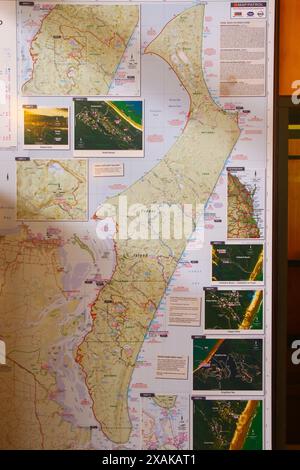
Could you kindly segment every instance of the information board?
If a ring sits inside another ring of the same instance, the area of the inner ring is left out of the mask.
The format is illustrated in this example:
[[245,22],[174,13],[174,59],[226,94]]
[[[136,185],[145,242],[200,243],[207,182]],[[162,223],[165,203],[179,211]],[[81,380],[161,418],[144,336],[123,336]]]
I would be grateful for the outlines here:
[[49,1],[1,1],[0,15],[0,338],[5,344],[6,373],[0,376],[0,449],[82,449],[211,450],[270,449],[272,433],[272,259],[273,90],[275,1],[255,2],[209,1],[162,1],[119,2]]

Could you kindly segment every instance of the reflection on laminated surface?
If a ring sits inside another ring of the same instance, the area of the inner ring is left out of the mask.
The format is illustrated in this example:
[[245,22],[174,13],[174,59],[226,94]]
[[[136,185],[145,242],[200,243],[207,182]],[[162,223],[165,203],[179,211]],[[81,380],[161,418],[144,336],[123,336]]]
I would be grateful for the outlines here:
[[6,349],[4,341],[0,340],[0,364],[1,364],[5,365],[6,363]]

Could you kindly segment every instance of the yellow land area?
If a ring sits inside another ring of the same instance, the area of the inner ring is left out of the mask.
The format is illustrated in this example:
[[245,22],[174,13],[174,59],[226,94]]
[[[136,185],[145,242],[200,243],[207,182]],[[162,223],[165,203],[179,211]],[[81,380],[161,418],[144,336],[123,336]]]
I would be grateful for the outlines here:
[[244,410],[239,417],[237,423],[235,432],[231,442],[229,450],[242,450],[246,439],[254,416],[256,412],[257,408],[260,402],[255,400],[249,400]]
[[[92,309],[94,321],[91,330],[78,350],[76,358],[85,371],[87,384],[94,403],[93,411],[103,431],[110,440],[116,443],[124,443],[128,441],[132,428],[127,405],[128,391],[138,356],[151,322],[186,246],[188,236],[177,240],[172,233],[169,239],[164,239],[160,230],[157,239],[145,240],[122,240],[117,236],[115,241],[116,263],[114,274],[102,290]],[[128,207],[140,202],[150,208],[151,204],[175,204],[181,211],[184,204],[205,204],[213,190],[226,161],[240,135],[236,113],[228,113],[218,107],[211,98],[204,80],[201,60],[204,10],[204,5],[198,5],[183,12],[170,21],[162,31],[146,49],[144,53],[158,56],[154,60],[164,60],[169,64],[190,96],[190,114],[185,130],[158,165],[121,194],[127,197]],[[115,206],[117,215],[119,198],[115,197],[105,201]],[[200,214],[195,211],[193,215],[193,230]]]
[[42,107],[39,107],[35,108],[28,108],[24,109],[24,113],[25,123],[26,121],[30,122],[32,116],[36,116],[63,117],[67,119],[69,114],[69,112],[68,108],[58,108]]
[[[216,250],[213,244],[212,247],[212,264],[216,265],[217,267],[218,263],[218,255]],[[215,280],[217,279],[212,279]]]
[[259,308],[263,299],[263,290],[258,290],[260,291],[256,291],[254,296],[249,306],[246,311],[242,322],[240,326],[239,325],[239,329],[250,329],[251,326]]
[[263,247],[262,249],[257,262],[249,278],[249,281],[255,281],[259,275],[263,270],[264,252]]
[[153,398],[153,402],[158,406],[162,408],[168,409],[172,409],[175,405],[176,404],[177,396],[175,395],[155,395]]
[[[10,368],[1,375],[0,386],[0,449],[61,449],[84,448],[90,440],[90,431],[73,425],[63,417],[64,408],[58,403],[59,391],[56,375],[52,368],[61,349],[60,343],[63,336],[75,334],[78,327],[78,320],[73,316],[79,301],[65,299],[62,284],[63,267],[59,260],[59,240],[55,239],[44,240],[33,237],[27,226],[22,226],[19,234],[0,237],[0,314],[1,336],[5,341],[7,352],[7,363]],[[69,367],[75,367],[65,357],[65,364]]]
[[120,109],[110,101],[107,101],[107,104],[113,109],[125,120],[131,125],[135,128],[142,131],[143,130],[143,126],[140,124],[131,119],[131,118],[124,113],[123,113],[121,109]]
[[213,357],[217,352],[225,340],[226,339],[219,339],[215,344],[211,350],[210,349],[209,353],[203,361],[198,365],[196,369],[193,370],[193,373],[195,373],[202,368],[210,363]]

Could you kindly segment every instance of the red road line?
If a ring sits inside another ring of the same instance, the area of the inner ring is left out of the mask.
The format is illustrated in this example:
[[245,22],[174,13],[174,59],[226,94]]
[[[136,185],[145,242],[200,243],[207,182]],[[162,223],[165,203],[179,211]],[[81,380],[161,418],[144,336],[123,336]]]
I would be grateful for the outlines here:
[[32,59],[32,64],[33,64],[31,73],[31,77],[22,85],[22,88],[26,86],[26,84],[30,82],[33,78],[34,72],[34,67],[37,60],[38,59],[34,59],[34,58],[31,51],[33,42],[37,39],[37,37],[41,32],[42,27],[45,20],[52,12],[57,6],[56,4],[46,15],[45,15],[41,22],[40,28],[39,29],[33,38],[30,44],[29,52]]

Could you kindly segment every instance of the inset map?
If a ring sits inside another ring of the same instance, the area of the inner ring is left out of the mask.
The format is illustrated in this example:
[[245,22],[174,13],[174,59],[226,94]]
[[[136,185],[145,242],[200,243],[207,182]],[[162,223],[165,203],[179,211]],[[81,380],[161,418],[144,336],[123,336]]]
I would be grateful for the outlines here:
[[263,330],[263,290],[219,290],[216,288],[207,288],[205,291],[205,329],[210,330],[218,329],[223,330],[234,330],[236,329],[245,330],[249,329],[258,330]]
[[260,400],[203,400],[193,397],[193,450],[263,450],[263,402]]
[[49,221],[66,221],[70,220],[77,221],[86,221],[88,216],[88,168],[86,160],[69,160],[43,160],[21,161],[17,161],[17,220],[24,220]]
[[27,105],[23,107],[24,123],[24,141],[23,145],[24,149],[41,149],[46,148],[65,149],[69,148],[69,108],[57,108],[47,107],[27,106]]
[[141,394],[141,401],[142,417],[141,421],[142,445],[142,450],[189,450],[189,395],[168,395],[146,394]]
[[207,390],[222,391],[226,390],[237,391],[261,391],[262,387],[263,371],[262,367],[263,353],[263,344],[262,339],[211,339],[195,338],[193,344],[193,390]]
[[75,100],[75,107],[74,111],[75,119],[75,156],[94,156],[143,157],[143,103],[141,100],[119,101],[97,101]]
[[219,282],[258,282],[262,283],[264,278],[264,246],[261,244],[230,244],[214,244],[212,246],[212,281]]
[[40,4],[32,2],[32,5],[18,5],[19,38],[21,63],[21,91],[24,96],[140,96],[140,9],[138,5],[102,5],[47,3]]
[[228,181],[227,186],[227,235],[229,239],[261,239],[264,235],[264,208],[265,186],[265,169],[257,169],[245,170],[245,168],[227,168]]

